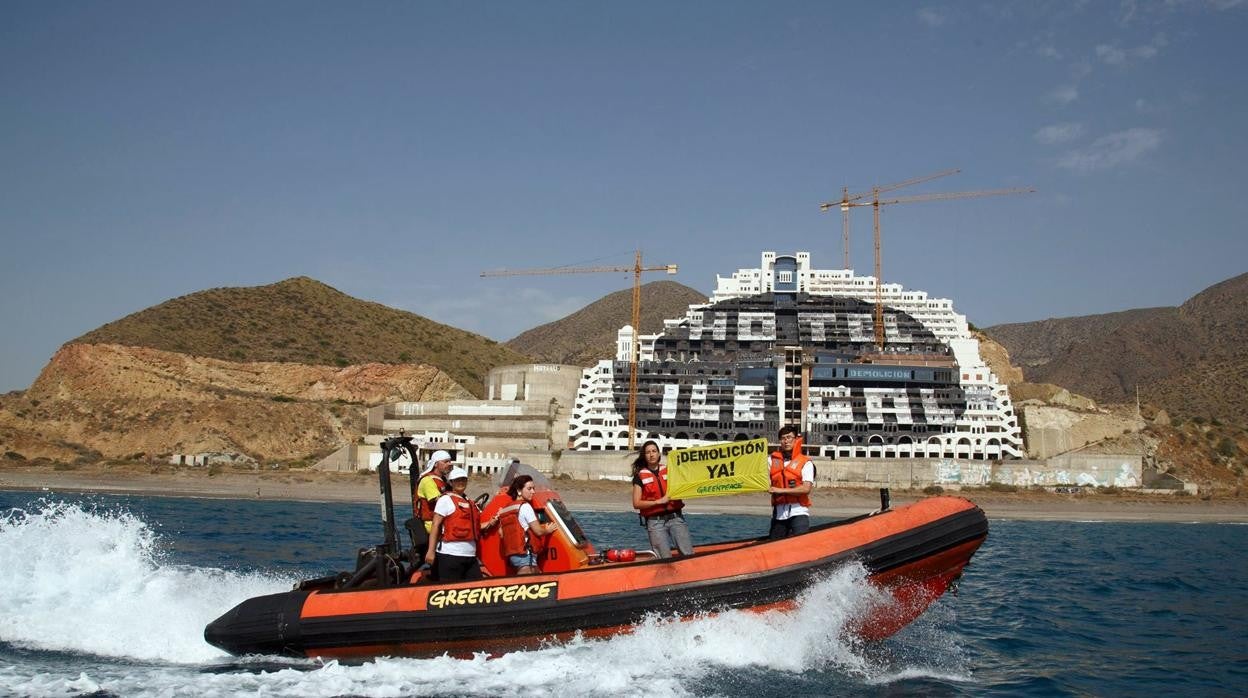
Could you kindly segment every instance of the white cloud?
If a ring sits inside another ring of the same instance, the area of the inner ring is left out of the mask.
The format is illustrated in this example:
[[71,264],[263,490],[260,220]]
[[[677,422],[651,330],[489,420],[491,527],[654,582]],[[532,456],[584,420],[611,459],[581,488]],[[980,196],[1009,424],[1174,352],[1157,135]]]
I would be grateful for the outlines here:
[[1054,46],[1050,44],[1048,44],[1037,47],[1036,52],[1039,56],[1056,60],[1060,60],[1062,56],[1061,52]]
[[1080,60],[1071,63],[1069,67],[1069,73],[1072,80],[1078,81],[1090,75],[1092,71],[1092,67],[1089,61],[1085,60]]
[[1096,55],[1105,63],[1111,65],[1126,65],[1126,52],[1116,46],[1103,44],[1095,47]]
[[916,14],[919,20],[930,27],[939,27],[945,23],[945,17],[939,10],[929,7],[919,9]]
[[1168,45],[1168,37],[1163,33],[1157,33],[1149,43],[1129,49],[1124,49],[1115,44],[1100,44],[1095,47],[1095,52],[1098,58],[1108,65],[1125,66],[1130,62],[1148,60],[1157,56],[1163,48]]
[[1043,144],[1052,144],[1063,143],[1076,140],[1084,134],[1084,127],[1081,123],[1068,122],[1046,126],[1038,130],[1033,136],[1036,141]]
[[1133,128],[1107,135],[1097,139],[1085,148],[1068,151],[1058,159],[1057,166],[1081,173],[1088,173],[1099,170],[1104,170],[1131,163],[1160,146],[1162,133],[1159,129]]
[[1121,7],[1123,13],[1119,20],[1119,24],[1124,26],[1131,23],[1134,18],[1137,8],[1136,4],[1134,0],[1123,0]]
[[1181,97],[1177,103],[1172,95],[1167,95],[1165,101],[1155,101],[1151,99],[1141,98],[1134,100],[1133,107],[1136,113],[1149,116],[1153,120],[1160,116],[1165,116],[1174,114],[1182,106],[1187,106],[1181,104]]
[[1069,104],[1078,99],[1079,95],[1078,88],[1074,85],[1064,85],[1056,88],[1047,95],[1047,100],[1064,105]]

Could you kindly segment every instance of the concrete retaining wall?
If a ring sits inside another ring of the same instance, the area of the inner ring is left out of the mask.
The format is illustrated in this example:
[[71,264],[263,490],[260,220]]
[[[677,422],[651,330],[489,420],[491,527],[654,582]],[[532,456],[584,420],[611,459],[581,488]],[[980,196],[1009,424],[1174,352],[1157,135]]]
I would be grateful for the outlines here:
[[637,454],[627,451],[584,451],[564,450],[555,464],[552,474],[556,476],[566,475],[574,479],[591,480],[609,479],[620,480],[631,480],[631,465]]

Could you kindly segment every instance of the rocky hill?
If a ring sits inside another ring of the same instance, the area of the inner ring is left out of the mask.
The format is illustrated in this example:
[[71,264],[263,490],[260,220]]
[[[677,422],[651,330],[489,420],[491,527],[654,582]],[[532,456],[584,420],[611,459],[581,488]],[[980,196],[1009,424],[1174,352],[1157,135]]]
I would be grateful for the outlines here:
[[296,277],[271,285],[241,288],[217,288],[175,298],[105,325],[74,340],[68,344],[110,344],[150,348],[236,362],[277,362],[341,367],[372,363],[397,364],[423,364],[437,367],[474,395],[482,396],[485,376],[495,366],[530,362],[529,358],[488,338],[383,305],[356,299],[311,278]]
[[0,452],[17,459],[45,458],[62,462],[106,459],[163,460],[172,454],[235,453],[255,461],[298,461],[329,452],[364,433],[365,406],[391,401],[472,397],[440,369],[424,365],[363,364],[338,368],[274,362],[233,362],[147,348],[116,345],[68,344],[55,355],[29,390],[0,397]]
[[994,326],[983,330],[1002,344],[1023,368],[1027,382],[1053,383],[1106,403],[1134,402],[1138,385],[1140,399],[1179,417],[1226,421],[1242,426],[1248,425],[1248,273],[1207,288],[1177,308],[1153,308],[1119,313]]
[[1074,347],[1093,340],[1124,325],[1164,321],[1176,314],[1176,308],[1148,308],[1099,315],[1052,319],[1033,322],[996,325],[986,329],[986,333],[1008,348],[1015,364],[1025,369],[1037,369],[1064,355]]
[[[618,328],[632,322],[632,289],[611,294],[561,319],[526,331],[506,343],[509,348],[544,362],[591,366],[600,359],[615,357]],[[671,281],[655,281],[641,286],[641,333],[646,334],[655,333],[662,329],[664,320],[684,316],[690,304],[706,303],[707,296],[685,285]]]

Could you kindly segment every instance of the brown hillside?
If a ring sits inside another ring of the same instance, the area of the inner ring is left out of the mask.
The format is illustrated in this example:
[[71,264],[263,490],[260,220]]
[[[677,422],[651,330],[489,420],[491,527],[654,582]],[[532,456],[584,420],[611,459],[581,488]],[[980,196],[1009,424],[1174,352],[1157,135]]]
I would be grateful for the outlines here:
[[278,362],[232,362],[140,347],[71,344],[61,348],[28,391],[0,398],[0,451],[28,459],[43,458],[66,462],[104,458],[163,457],[173,453],[227,452],[245,454],[258,461],[306,459],[321,455],[358,437],[364,430],[365,405],[402,400],[436,400],[467,397],[469,393],[439,370],[431,366],[370,364],[338,368]]
[[[624,325],[631,324],[632,293],[630,289],[611,294],[561,319],[524,332],[506,343],[509,348],[544,362],[589,366],[601,359],[615,357],[617,331]],[[655,333],[662,329],[664,320],[683,317],[691,304],[706,303],[707,296],[685,285],[671,281],[655,281],[641,286],[641,330],[643,334]]]
[[113,397],[176,399],[194,402],[219,400],[224,396],[250,396],[268,399],[277,397],[295,400],[360,403],[369,405],[404,400],[438,400],[470,397],[469,392],[435,367],[420,365],[363,364],[340,368],[276,362],[233,362],[141,347],[71,344],[58,351],[25,395],[39,401],[64,400],[96,401]]
[[1005,346],[1018,363],[1022,364],[1027,381],[1056,384],[1103,402],[1134,402],[1137,385],[1142,399],[1177,415],[1218,418],[1242,425],[1248,421],[1248,273],[1210,287],[1177,308],[1155,308],[1118,313],[989,327],[984,331]]
[[1183,319],[1198,326],[1207,340],[1201,357],[1213,360],[1241,358],[1248,356],[1248,272],[1215,285],[1198,294],[1179,307],[1179,314]]
[[482,396],[485,376],[495,366],[529,362],[529,358],[490,339],[410,313],[354,298],[312,279],[300,276],[267,286],[213,289],[178,297],[103,326],[76,339],[70,343],[136,346],[237,362],[280,362],[340,367],[373,363],[394,364],[424,364],[437,367],[475,395]]
[[1090,316],[1049,319],[1033,322],[996,325],[983,330],[1007,348],[1015,364],[1026,369],[1042,366],[1066,354],[1073,347],[1092,340],[1121,326],[1150,322],[1154,318],[1172,316],[1177,313],[1175,308],[1149,308]]

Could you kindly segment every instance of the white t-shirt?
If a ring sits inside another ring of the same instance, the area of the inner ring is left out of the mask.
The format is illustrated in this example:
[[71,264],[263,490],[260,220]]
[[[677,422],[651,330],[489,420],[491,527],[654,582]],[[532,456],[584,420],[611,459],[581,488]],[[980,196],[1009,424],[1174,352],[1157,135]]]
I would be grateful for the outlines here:
[[[465,557],[476,557],[476,543],[471,541],[446,541],[439,539],[437,550],[444,554]],[[444,494],[436,501],[434,513],[447,517],[455,513],[457,505],[449,494]]]
[[[794,516],[809,515],[809,508],[798,503],[774,505],[774,509],[773,518],[777,520],[786,520]],[[808,461],[803,465],[801,476],[803,482],[808,482],[813,485],[815,477],[815,467],[812,461]],[[784,461],[787,466],[790,461]]]
[[527,533],[531,532],[530,524],[539,520],[533,507],[530,502],[526,502],[521,505],[517,515],[519,524],[523,530]]

